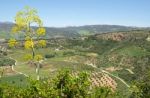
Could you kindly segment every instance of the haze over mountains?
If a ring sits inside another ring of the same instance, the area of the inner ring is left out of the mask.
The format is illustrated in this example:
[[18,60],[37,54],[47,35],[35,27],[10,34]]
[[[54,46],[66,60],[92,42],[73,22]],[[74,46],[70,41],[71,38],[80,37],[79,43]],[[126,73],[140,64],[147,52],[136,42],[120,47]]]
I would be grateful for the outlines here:
[[[126,31],[137,30],[148,29],[150,28],[136,27],[125,26],[117,25],[87,25],[83,26],[78,26],[62,27],[46,27],[47,34],[46,36],[47,38],[56,37],[77,37],[85,35],[90,35],[104,33],[113,32]],[[0,38],[7,38],[5,39],[12,37],[12,34],[10,33],[11,29],[14,24],[11,22],[0,22]]]

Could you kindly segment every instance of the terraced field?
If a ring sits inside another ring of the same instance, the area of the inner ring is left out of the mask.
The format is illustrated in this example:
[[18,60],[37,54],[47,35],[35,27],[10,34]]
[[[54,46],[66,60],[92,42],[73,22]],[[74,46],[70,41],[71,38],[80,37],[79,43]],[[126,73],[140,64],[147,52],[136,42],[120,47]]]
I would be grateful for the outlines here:
[[102,72],[92,72],[89,78],[89,79],[92,83],[92,86],[101,87],[107,87],[111,88],[112,91],[115,91],[117,87],[117,85],[116,81],[107,74],[106,74]]

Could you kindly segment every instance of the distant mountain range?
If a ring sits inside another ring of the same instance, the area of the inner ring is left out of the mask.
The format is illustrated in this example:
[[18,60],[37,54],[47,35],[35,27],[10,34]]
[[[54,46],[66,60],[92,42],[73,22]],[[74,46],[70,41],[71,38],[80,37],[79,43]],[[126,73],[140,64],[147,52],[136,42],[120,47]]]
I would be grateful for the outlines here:
[[[150,29],[150,28],[146,28],[134,27],[127,26],[115,25],[87,25],[83,26],[79,26],[65,27],[57,28],[59,27],[46,27],[47,34],[46,36],[47,38],[56,37],[77,37],[86,35],[90,35],[102,33],[113,32],[126,31],[137,30],[146,29]],[[10,32],[12,27],[14,24],[10,22],[0,22],[0,38],[9,38],[13,36]],[[22,36],[20,35],[16,37]]]

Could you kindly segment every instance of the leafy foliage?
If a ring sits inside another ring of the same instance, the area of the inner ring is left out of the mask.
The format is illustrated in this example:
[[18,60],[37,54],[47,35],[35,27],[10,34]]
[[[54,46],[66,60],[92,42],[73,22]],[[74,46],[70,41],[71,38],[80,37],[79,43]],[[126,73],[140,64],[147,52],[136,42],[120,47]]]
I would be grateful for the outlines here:
[[0,85],[0,97],[3,98],[10,98],[8,97],[15,98],[40,98],[38,97],[45,98],[112,98],[109,96],[114,96],[115,94],[116,93],[112,93],[108,88],[102,88],[92,89],[90,85],[91,85],[88,79],[88,74],[84,72],[80,73],[79,76],[72,76],[71,77],[69,69],[65,71],[61,71],[57,76],[57,77],[52,80],[48,79],[40,80],[35,80],[29,79],[29,85],[26,87],[25,88],[13,86],[11,85]]

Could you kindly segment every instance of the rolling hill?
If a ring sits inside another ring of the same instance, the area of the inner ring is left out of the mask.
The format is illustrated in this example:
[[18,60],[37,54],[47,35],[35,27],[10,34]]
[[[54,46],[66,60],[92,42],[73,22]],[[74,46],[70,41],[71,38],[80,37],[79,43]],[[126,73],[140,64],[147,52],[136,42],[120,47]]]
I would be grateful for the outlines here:
[[[146,29],[146,28],[130,27],[126,26],[114,25],[86,25],[84,26],[80,26],[64,27],[59,28],[57,27],[46,27],[47,34],[46,36],[47,38],[60,37],[77,37],[86,35],[90,35],[104,33],[113,32],[124,31],[128,31],[140,29]],[[10,22],[0,22],[0,38],[5,38],[7,39],[13,36],[10,32],[11,30],[11,28],[14,24]],[[22,35],[18,35],[20,36],[16,36],[17,38],[21,38]]]

